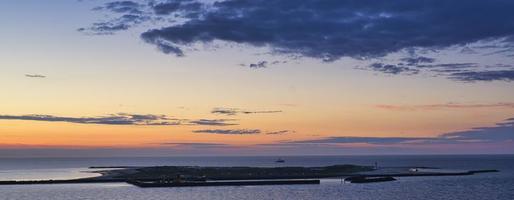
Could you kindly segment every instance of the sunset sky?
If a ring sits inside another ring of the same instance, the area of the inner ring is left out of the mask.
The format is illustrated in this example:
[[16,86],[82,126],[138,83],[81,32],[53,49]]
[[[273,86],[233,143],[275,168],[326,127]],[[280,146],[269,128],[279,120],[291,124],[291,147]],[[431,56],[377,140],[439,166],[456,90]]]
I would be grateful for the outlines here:
[[0,157],[146,156],[229,155],[458,154],[512,153],[514,149],[514,11],[514,0],[470,0],[466,1],[420,0],[373,1],[369,0],[305,0],[301,1],[279,0],[142,0],[138,1],[68,0],[25,0],[0,2],[0,113]]

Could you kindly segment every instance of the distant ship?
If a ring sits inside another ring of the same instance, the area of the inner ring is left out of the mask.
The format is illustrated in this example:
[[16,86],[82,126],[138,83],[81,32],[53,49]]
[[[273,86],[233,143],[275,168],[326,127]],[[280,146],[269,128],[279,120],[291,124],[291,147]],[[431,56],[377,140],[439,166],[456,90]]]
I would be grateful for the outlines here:
[[279,163],[283,163],[286,161],[280,158],[278,159],[274,162]]

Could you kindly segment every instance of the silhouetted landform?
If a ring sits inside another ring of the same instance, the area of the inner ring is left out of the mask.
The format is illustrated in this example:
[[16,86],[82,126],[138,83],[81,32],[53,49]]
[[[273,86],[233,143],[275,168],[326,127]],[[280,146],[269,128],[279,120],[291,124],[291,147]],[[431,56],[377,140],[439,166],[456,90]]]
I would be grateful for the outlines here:
[[352,177],[345,178],[344,181],[352,183],[368,183],[383,182],[396,181],[396,179],[395,178],[391,176],[379,177],[375,177],[357,176],[350,176]]
[[121,169],[138,168],[145,168],[142,166],[92,166],[88,168],[91,169]]
[[258,167],[209,167],[187,166],[169,166],[147,167],[118,166],[98,167],[89,167],[92,169],[106,169],[97,171],[94,173],[101,173],[102,176],[97,177],[67,180],[45,180],[23,181],[0,181],[0,185],[45,184],[61,184],[84,183],[104,183],[136,181],[157,182],[179,176],[185,181],[210,181],[233,180],[253,180],[276,179],[307,179],[324,178],[346,176],[350,174],[374,170],[369,166],[345,165],[335,165],[324,167],[276,167],[272,168]]
[[293,185],[316,184],[320,184],[320,180],[256,180],[254,181],[200,181],[178,182],[156,182],[134,181],[127,181],[127,183],[132,184],[136,186],[144,188],[153,187],[196,187],[201,186],[199,187],[212,186],[250,186],[273,185]]
[[140,168],[136,169],[132,168],[128,168],[119,170],[106,171],[106,175],[115,178],[123,178],[132,180],[149,179],[160,179],[181,176],[186,180],[195,179],[203,177],[208,180],[247,180],[270,179],[302,179],[323,178],[343,176],[356,173],[370,171],[374,168],[369,166],[345,165],[333,165],[335,166],[317,167],[209,167],[187,166],[170,166],[148,167]]
[[[0,185],[50,184],[100,183],[107,183],[137,181],[146,182],[161,182],[179,176],[185,182],[199,182],[228,181],[245,180],[243,181],[274,179],[287,180],[302,179],[339,178],[357,176],[364,177],[365,179],[381,177],[430,176],[456,176],[471,175],[481,173],[498,172],[498,170],[481,170],[454,172],[410,171],[414,168],[391,168],[388,170],[381,170],[389,168],[382,168],[377,170],[370,166],[344,165],[333,165],[335,166],[317,167],[209,167],[187,166],[168,166],[146,167],[119,166],[101,167],[90,167],[93,169],[106,169],[94,172],[103,174],[97,177],[66,180],[42,180],[20,181],[0,181]],[[420,168],[418,169],[430,169],[432,168]]]

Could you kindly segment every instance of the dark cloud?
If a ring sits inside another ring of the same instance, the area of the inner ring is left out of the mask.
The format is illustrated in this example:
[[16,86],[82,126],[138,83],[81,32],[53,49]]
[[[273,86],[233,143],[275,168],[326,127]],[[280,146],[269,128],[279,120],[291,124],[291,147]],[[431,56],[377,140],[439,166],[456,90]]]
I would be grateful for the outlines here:
[[443,138],[447,140],[457,141],[480,142],[493,142],[510,141],[514,141],[514,119],[509,119],[504,122],[499,123],[494,127],[486,127],[476,128],[466,131],[447,133],[440,136],[440,138]]
[[321,59],[327,61],[336,60],[342,57],[381,57],[390,53],[410,48],[438,49],[480,41],[497,39],[506,44],[511,44],[514,33],[514,22],[512,22],[514,2],[502,0],[483,1],[479,0],[459,1],[447,1],[443,2],[426,0],[417,1],[403,0],[379,2],[368,0],[357,1],[349,0],[326,0],[321,3],[317,0],[307,0],[299,2],[284,0],[230,0],[207,3],[191,0],[175,0],[173,1],[150,1],[150,3],[139,3],[135,1],[116,1],[105,4],[95,9],[121,14],[138,14],[158,18],[158,16],[181,17],[183,22],[149,30],[142,34],[142,38],[149,43],[157,45],[160,49],[176,49],[168,52],[182,55],[182,47],[196,43],[208,43],[218,40],[254,46],[268,46],[278,53],[294,54]]
[[186,11],[188,13],[188,17],[197,17],[197,15],[194,15],[195,11],[198,15],[203,5],[202,3],[196,2],[192,0],[173,0],[175,1],[170,1],[151,4],[150,5],[150,6],[157,15],[163,15],[176,14],[180,12]]
[[94,33],[101,34],[112,34],[117,31],[124,30],[128,30],[126,29],[130,28],[130,25],[122,23],[101,22],[98,23],[94,23],[89,29],[81,28],[77,29],[82,32],[86,31],[90,31]]
[[282,130],[278,131],[274,131],[264,133],[267,135],[280,135],[292,133],[295,133],[295,131],[287,130]]
[[283,60],[283,61],[276,60],[274,61],[267,61],[263,60],[265,61],[259,61],[255,63],[245,64],[240,64],[240,66],[242,66],[254,69],[266,68],[272,66],[272,65],[283,64],[287,63],[288,61]]
[[257,69],[258,68],[267,68],[268,66],[268,62],[266,61],[258,61],[260,62],[249,64],[248,66],[251,68]]
[[79,31],[89,34],[100,35],[106,35],[113,34],[119,31],[127,30],[132,27],[141,23],[151,20],[153,18],[143,11],[146,9],[146,5],[132,1],[115,1],[106,3],[102,6],[97,7],[92,10],[103,11],[119,15],[116,17],[109,17],[104,21],[94,23],[89,27],[76,29]]
[[[484,1],[479,0],[459,1],[431,1],[427,0],[417,1],[404,0],[379,2],[371,0],[354,1],[350,0],[327,0],[321,3],[317,0],[308,0],[297,2],[285,0],[227,0],[213,3],[211,8],[202,10],[202,17],[191,17],[183,23],[171,26],[149,30],[141,35],[146,42],[158,45],[164,42],[177,48],[199,42],[208,43],[218,40],[256,46],[271,46],[275,52],[299,54],[308,57],[318,58],[328,61],[335,60],[341,57],[379,57],[411,47],[434,49],[466,44],[482,40],[507,38],[514,36],[514,23],[511,19],[514,15],[511,11],[514,7],[514,2],[502,0]],[[183,1],[173,1],[173,3],[154,5],[160,14],[167,14],[175,12]],[[505,42],[512,42],[508,38]]]
[[451,79],[459,81],[468,82],[490,81],[514,81],[514,69],[510,70],[501,70],[479,71],[468,71],[451,73],[449,76]]
[[199,119],[195,120],[171,118],[165,115],[147,115],[123,113],[116,114],[112,114],[107,116],[93,117],[65,117],[49,115],[0,115],[0,120],[21,120],[36,121],[59,122],[63,122],[85,124],[119,125],[163,126],[178,125],[190,125],[213,126],[223,126],[238,125],[238,124],[229,122],[237,120],[231,119]]
[[271,110],[253,111],[243,110],[235,108],[215,108],[210,112],[214,114],[228,115],[247,114],[264,114],[275,113],[279,113],[283,111],[278,110]]
[[448,78],[452,80],[464,82],[477,82],[504,81],[509,82],[514,80],[514,66],[502,64],[490,65],[483,66],[477,63],[432,63],[436,61],[426,57],[418,57],[414,58],[404,58],[399,60],[404,61],[397,64],[378,63],[374,63],[363,69],[396,75],[414,75],[423,72],[431,73],[435,76],[440,76]]
[[102,6],[100,6],[93,9],[96,10],[105,10],[117,13],[129,13],[138,14],[142,13],[141,9],[144,7],[143,5],[133,1],[113,1],[115,2],[110,2],[106,3]]
[[375,71],[388,74],[395,74],[393,75],[402,74],[408,74],[410,75],[419,73],[419,70],[417,69],[406,67],[397,65],[378,63],[374,63],[370,65],[369,64],[368,68],[374,71]]
[[[309,57],[328,62],[345,57],[350,57],[362,60],[371,60],[375,58],[382,58],[392,53],[408,51],[409,57],[399,59],[395,62],[368,62],[367,69],[388,74],[412,75],[427,71],[438,76],[446,77],[452,80],[467,82],[486,81],[511,81],[513,69],[480,70],[481,65],[474,63],[436,63],[436,59],[418,55],[413,51],[424,52],[436,52],[443,49],[461,49],[454,53],[473,54],[478,50],[486,49],[493,52],[489,54],[514,55],[514,25],[513,16],[514,2],[505,0],[493,0],[489,1],[475,0],[462,1],[402,0],[377,2],[373,0],[356,1],[352,0],[306,0],[297,2],[285,0],[228,0],[215,2],[191,0],[153,0],[149,1],[114,1],[95,8],[116,16],[94,24],[90,27],[78,29],[79,31],[92,34],[109,34],[128,29],[146,21],[149,28],[141,34],[142,40],[157,47],[162,53],[184,56],[189,48],[196,44],[208,44],[219,41],[257,47],[270,47],[273,53],[298,57]],[[255,69],[267,67],[276,63],[269,61],[259,61],[243,65]],[[485,44],[471,48],[469,44],[477,44],[481,42]]]
[[235,115],[239,113],[240,111],[238,109],[230,108],[214,108],[211,112],[211,113],[216,114],[231,115]]
[[454,132],[442,134],[437,137],[423,137],[419,138],[413,137],[332,137],[313,140],[285,142],[287,144],[341,144],[364,143],[378,145],[410,144],[458,144],[481,143],[508,142],[514,141],[514,119],[509,119],[504,122],[500,123],[495,126],[489,127],[474,128],[467,131]]
[[378,108],[390,110],[408,111],[425,110],[429,110],[452,109],[470,109],[485,108],[489,109],[494,108],[498,108],[502,109],[509,108],[514,108],[514,103],[504,102],[500,103],[484,104],[465,104],[455,103],[437,104],[415,105],[376,105],[377,109]]
[[245,114],[263,114],[276,113],[280,113],[283,111],[277,110],[269,110],[267,111],[240,111],[240,113]]
[[25,74],[26,77],[31,78],[46,78],[46,76],[38,74]]
[[261,130],[257,129],[208,129],[204,130],[196,130],[192,132],[197,133],[201,133],[218,134],[237,135],[245,135],[260,134],[261,132]]
[[89,27],[76,29],[80,32],[83,32],[88,34],[101,35],[109,35],[119,31],[127,30],[132,27],[139,24],[144,22],[150,20],[150,17],[140,14],[125,14],[120,16],[104,22],[98,22],[94,23]]
[[176,119],[170,118],[164,115],[144,115],[134,114],[120,113],[107,116],[97,117],[63,117],[48,115],[23,115],[19,116],[9,115],[0,115],[0,120],[23,120],[36,121],[59,122],[63,122],[85,124],[91,124],[114,125],[139,125],[148,126],[157,125],[162,126],[173,125],[177,125],[181,124],[181,121]]
[[240,112],[239,109],[229,108],[214,108],[211,112],[211,113],[216,114],[231,115],[235,115],[239,113]]
[[444,63],[442,64],[429,64],[431,65],[424,64],[416,65],[417,68],[422,68],[437,69],[435,68],[444,69],[465,69],[476,68],[480,66],[476,63]]
[[393,64],[384,63],[380,62],[369,65],[363,69],[370,70],[380,72],[388,74],[399,75],[414,75],[418,74],[422,72],[426,72],[431,73],[437,76],[441,76],[448,77],[455,73],[466,72],[478,69],[481,67],[476,63],[435,63],[435,58],[421,57],[414,57],[401,58],[399,63]]
[[402,61],[406,62],[406,65],[412,66],[416,66],[423,63],[434,63],[436,60],[434,58],[430,58],[421,56],[417,57],[410,57],[399,59]]
[[236,121],[233,119],[197,119],[199,120],[195,120],[189,121],[190,124],[197,125],[215,126],[224,126],[239,125],[235,123],[230,123],[230,121]]
[[173,54],[179,57],[185,56],[184,55],[183,51],[179,48],[175,46],[168,42],[159,40],[154,40],[156,41],[146,41],[146,42],[155,44],[157,48],[161,51],[166,54]]

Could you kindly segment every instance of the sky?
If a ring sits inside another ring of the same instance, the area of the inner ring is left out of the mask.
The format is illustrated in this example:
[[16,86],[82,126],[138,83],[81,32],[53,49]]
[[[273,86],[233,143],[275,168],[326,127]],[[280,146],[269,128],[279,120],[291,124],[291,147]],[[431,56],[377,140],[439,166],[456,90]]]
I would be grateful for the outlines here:
[[125,1],[99,0],[55,0],[50,3],[36,0],[0,1],[0,70],[0,157],[178,156],[227,155],[330,155],[391,154],[503,154],[514,152],[514,12],[514,2],[507,0],[473,0],[463,1],[429,0],[399,0],[378,2],[371,0],[309,0],[299,1],[277,0],[141,0]]

